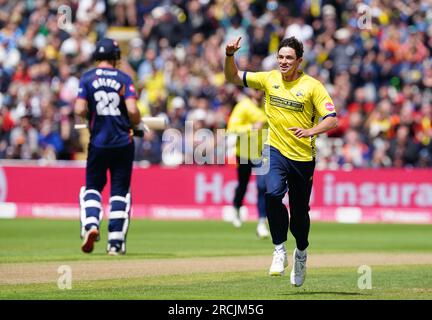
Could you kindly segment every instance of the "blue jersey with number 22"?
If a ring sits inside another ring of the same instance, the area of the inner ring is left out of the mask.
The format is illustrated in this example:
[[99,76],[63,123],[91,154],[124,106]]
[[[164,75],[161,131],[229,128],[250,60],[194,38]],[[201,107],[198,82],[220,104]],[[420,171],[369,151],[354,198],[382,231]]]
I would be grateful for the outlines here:
[[132,132],[127,110],[125,100],[129,98],[136,98],[136,92],[131,78],[126,74],[119,70],[111,68],[95,68],[85,73],[81,79],[78,94],[78,98],[85,99],[88,103],[89,114],[90,144],[102,148],[109,148],[125,146],[132,142]]

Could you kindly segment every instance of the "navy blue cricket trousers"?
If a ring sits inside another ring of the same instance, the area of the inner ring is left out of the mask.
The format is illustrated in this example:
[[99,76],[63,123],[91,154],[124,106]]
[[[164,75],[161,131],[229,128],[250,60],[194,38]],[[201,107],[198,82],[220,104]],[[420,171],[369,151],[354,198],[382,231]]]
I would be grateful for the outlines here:
[[[269,170],[265,177],[266,187],[266,202],[267,214],[272,240],[275,245],[280,244],[287,241],[288,227],[296,241],[297,248],[300,250],[306,249],[309,245],[308,238],[310,228],[309,205],[310,198],[313,180],[312,181],[315,165],[315,160],[306,162],[296,161],[289,159],[280,153],[279,150],[271,146],[266,145],[263,152],[263,156],[268,159]],[[288,190],[290,214],[282,201]]]
[[[233,206],[238,209],[242,206],[245,194],[247,190],[248,183],[254,167],[260,167],[262,163],[254,164],[251,160],[247,160],[248,163],[241,163],[246,160],[242,160],[237,156],[237,172],[238,184],[235,190],[235,193],[233,201]],[[266,218],[265,197],[265,180],[264,175],[257,174],[256,177],[257,192],[258,196],[257,201],[257,205],[259,216],[259,218]]]
[[130,186],[134,155],[134,144],[133,142],[126,146],[111,148],[100,148],[90,145],[89,146],[86,171],[86,189],[95,189],[101,193],[107,182],[107,172],[110,171],[111,185],[110,196],[120,196],[124,197],[129,192]]

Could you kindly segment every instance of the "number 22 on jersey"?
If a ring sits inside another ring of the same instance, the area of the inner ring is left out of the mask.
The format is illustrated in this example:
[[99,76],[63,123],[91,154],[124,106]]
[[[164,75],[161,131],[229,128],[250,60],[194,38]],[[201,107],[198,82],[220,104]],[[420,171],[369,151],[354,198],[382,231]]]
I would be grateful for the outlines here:
[[96,111],[98,115],[103,116],[120,116],[121,112],[118,107],[120,102],[120,98],[117,92],[108,92],[101,90],[94,92],[94,99],[98,102],[96,106]]

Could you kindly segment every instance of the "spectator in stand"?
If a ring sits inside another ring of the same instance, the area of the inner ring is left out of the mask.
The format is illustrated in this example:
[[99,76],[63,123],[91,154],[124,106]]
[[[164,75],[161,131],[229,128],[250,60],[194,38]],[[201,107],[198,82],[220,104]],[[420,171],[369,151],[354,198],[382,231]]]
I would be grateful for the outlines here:
[[397,168],[405,167],[406,166],[410,167],[414,166],[417,162],[419,158],[419,146],[410,135],[410,127],[406,125],[400,125],[397,129],[396,133],[396,137],[390,140],[390,145],[388,151],[388,155],[392,161],[392,165]]
[[40,130],[38,138],[38,142],[40,147],[42,151],[42,158],[49,160],[56,160],[60,154],[63,150],[64,144],[62,139],[58,132],[53,129],[53,124],[49,119],[45,119],[40,126]]
[[343,167],[358,168],[367,166],[369,160],[370,152],[369,148],[366,144],[361,141],[359,133],[353,129],[349,129],[345,135],[345,141],[344,145],[342,149],[342,154],[340,162]]
[[40,151],[38,147],[38,132],[34,127],[31,122],[31,118],[29,115],[25,115],[20,118],[19,122],[19,126],[13,128],[10,135],[10,146],[6,153],[7,153],[7,158],[14,159],[23,159],[27,160],[39,158]]

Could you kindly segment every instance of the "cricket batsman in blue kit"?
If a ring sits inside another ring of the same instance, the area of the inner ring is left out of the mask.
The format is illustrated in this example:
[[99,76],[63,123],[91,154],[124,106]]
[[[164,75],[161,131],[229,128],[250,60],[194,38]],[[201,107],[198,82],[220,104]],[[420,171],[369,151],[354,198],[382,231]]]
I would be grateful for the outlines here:
[[104,38],[97,42],[93,58],[97,62],[97,66],[83,74],[80,80],[78,95],[74,109],[76,115],[87,118],[90,135],[86,168],[86,186],[81,188],[79,196],[80,206],[81,236],[83,240],[81,248],[84,253],[91,253],[94,248],[94,242],[99,240],[100,233],[99,229],[103,214],[102,209],[102,198],[101,194],[107,182],[107,172],[110,173],[111,183],[107,254],[112,255],[126,254],[126,240],[131,210],[130,186],[134,155],[133,128],[139,125],[141,118],[136,103],[136,94],[132,79],[128,75],[116,68],[121,56],[120,48],[115,40]]

